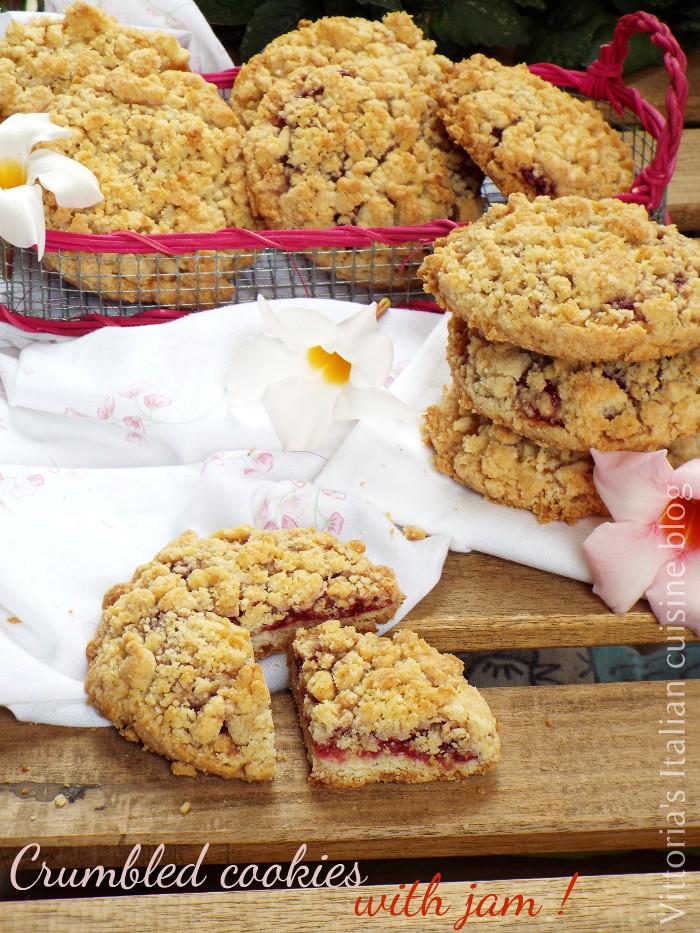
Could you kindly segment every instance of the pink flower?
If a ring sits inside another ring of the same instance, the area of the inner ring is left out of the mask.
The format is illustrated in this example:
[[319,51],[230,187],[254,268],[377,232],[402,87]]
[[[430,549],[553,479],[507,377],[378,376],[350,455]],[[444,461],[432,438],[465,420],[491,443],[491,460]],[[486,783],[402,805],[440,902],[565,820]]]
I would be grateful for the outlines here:
[[129,432],[126,436],[125,440],[128,442],[133,443],[139,444],[141,446],[148,446],[148,442],[146,438],[143,434],[135,432]]
[[348,497],[346,493],[335,490],[327,489],[325,488],[321,490],[323,494],[329,497],[340,500],[344,500]]
[[700,459],[692,460],[674,470],[668,462],[665,451],[646,453],[592,451],[595,462],[594,477],[598,491],[614,520],[599,526],[585,541],[583,547],[594,576],[594,591],[617,613],[627,612],[644,593],[660,624],[684,625],[700,634]]
[[243,475],[249,476],[262,474],[270,471],[273,466],[273,457],[271,453],[263,452],[250,458],[251,466],[243,469]]
[[325,529],[333,534],[337,534],[342,530],[344,523],[344,517],[337,512],[335,512],[325,521]]
[[273,521],[267,521],[264,526],[264,530],[273,530],[277,529],[277,524]]
[[150,394],[143,397],[143,403],[148,408],[160,408],[165,407],[171,404],[171,399],[165,396],[156,394]]
[[145,430],[144,425],[142,419],[136,418],[132,416],[125,416],[122,420],[124,424],[128,426],[133,428],[136,432],[143,433]]
[[281,521],[281,528],[286,529],[298,527],[297,522],[290,516],[285,513],[283,513]]
[[108,420],[115,408],[115,401],[113,397],[109,397],[105,399],[104,407],[97,408],[98,417],[103,420]]
[[[71,407],[66,407],[64,410],[64,414],[67,418],[74,417],[83,418],[87,416],[75,409]],[[98,417],[104,417],[99,413],[104,409],[98,409]]]
[[33,487],[43,486],[45,483],[44,477],[39,474],[31,474],[27,476],[27,480]]
[[131,398],[135,397],[150,387],[150,383],[142,382],[138,382],[127,387],[119,393],[122,397]]

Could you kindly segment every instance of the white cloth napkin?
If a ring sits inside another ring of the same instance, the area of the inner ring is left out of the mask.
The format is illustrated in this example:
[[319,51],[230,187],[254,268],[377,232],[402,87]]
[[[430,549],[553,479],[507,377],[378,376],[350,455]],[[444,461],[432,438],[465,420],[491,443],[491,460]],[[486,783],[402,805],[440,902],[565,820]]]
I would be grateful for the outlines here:
[[[540,525],[532,513],[491,503],[433,469],[431,450],[421,440],[419,414],[412,421],[392,422],[391,430],[376,422],[362,421],[352,430],[317,479],[322,484],[343,487],[369,503],[389,512],[395,523],[419,525],[430,534],[449,535],[451,550],[466,552],[472,549],[583,581],[591,581],[591,575],[581,547],[583,541],[602,520],[597,518],[583,519],[573,526],[558,522]],[[452,381],[446,359],[447,319],[446,315],[432,333],[410,366],[397,379],[391,389],[418,412],[440,399],[443,385]]]
[[[104,725],[84,700],[85,646],[99,620],[102,595],[113,583],[128,579],[135,568],[188,526],[203,535],[237,523],[313,526],[332,529],[343,540],[358,536],[367,543],[369,558],[392,567],[407,598],[394,624],[428,592],[439,579],[448,547],[445,535],[409,543],[381,510],[347,495],[344,486],[335,488],[313,482],[350,427],[338,424],[322,450],[305,453],[283,453],[260,405],[232,412],[224,393],[225,376],[240,345],[261,326],[254,303],[197,313],[170,323],[136,328],[106,328],[76,339],[28,335],[6,324],[0,327],[0,702],[22,719],[68,725]],[[394,375],[407,366],[439,319],[437,315],[391,309],[380,321],[380,329],[394,338]],[[340,301],[301,299],[271,303],[311,305],[338,321],[355,312],[360,306]],[[286,668],[280,656],[262,662],[271,690],[286,686]]]

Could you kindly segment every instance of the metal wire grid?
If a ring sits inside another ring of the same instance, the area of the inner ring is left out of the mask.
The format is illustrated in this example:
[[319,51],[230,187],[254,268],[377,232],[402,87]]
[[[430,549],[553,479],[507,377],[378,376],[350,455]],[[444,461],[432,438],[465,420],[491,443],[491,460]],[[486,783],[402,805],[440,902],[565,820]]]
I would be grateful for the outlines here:
[[[416,272],[427,250],[416,244],[389,246],[377,243],[361,248],[311,248],[295,252],[271,249],[220,251],[198,251],[177,256],[157,254],[107,254],[65,251],[47,254],[44,264],[37,263],[35,251],[14,248],[0,239],[0,298],[13,312],[44,320],[63,321],[94,313],[119,318],[162,307],[193,311],[219,304],[253,301],[259,293],[269,298],[318,297],[345,299],[366,303],[386,296],[395,306],[428,300]],[[637,124],[635,115],[627,112],[621,117],[603,102],[599,108],[631,148],[637,173],[652,160],[656,145],[654,138]],[[482,192],[490,203],[505,200],[487,178]],[[663,220],[665,203],[654,213],[657,220]]]

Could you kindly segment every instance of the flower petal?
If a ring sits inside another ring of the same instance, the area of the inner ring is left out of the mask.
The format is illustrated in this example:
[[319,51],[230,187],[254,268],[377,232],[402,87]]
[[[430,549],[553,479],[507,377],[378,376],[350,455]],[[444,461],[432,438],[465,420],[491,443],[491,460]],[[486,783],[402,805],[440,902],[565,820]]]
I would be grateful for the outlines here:
[[371,338],[379,334],[379,326],[376,315],[376,301],[368,306],[363,307],[355,313],[341,322],[337,325],[339,340],[342,346],[352,345],[368,337]]
[[3,158],[15,159],[25,164],[33,146],[42,141],[52,141],[57,139],[69,137],[71,131],[66,128],[60,127],[53,123],[47,114],[18,114],[7,117],[0,125],[0,148]]
[[[684,498],[700,499],[700,459],[694,459],[683,464],[674,471],[672,482],[674,486],[678,488],[680,495]],[[683,490],[683,486],[690,487],[690,495],[687,495],[688,490]]]
[[233,360],[227,376],[226,386],[231,404],[244,404],[262,396],[269,384],[296,375],[308,375],[310,368],[303,352],[290,348],[277,338],[261,333],[247,341]]
[[386,389],[378,388],[357,388],[349,385],[338,398],[335,411],[335,420],[357,420],[365,418],[385,417],[403,419],[409,418],[416,413],[406,404]]
[[667,546],[665,537],[657,531],[632,521],[612,523],[607,522],[597,527],[583,543],[583,549],[594,576],[595,584],[593,590],[616,612],[627,612],[651,585],[659,571],[667,561],[673,558],[673,550]]
[[663,566],[646,592],[651,608],[661,625],[685,626],[700,635],[700,551],[696,550],[688,554],[682,555],[670,561]]
[[40,149],[33,152],[29,157],[26,164],[27,172],[27,183],[31,184],[37,181],[45,188],[53,193],[59,206],[67,208],[87,208],[103,200],[97,179],[91,171],[78,162],[59,153],[44,149]]
[[284,450],[314,450],[321,444],[333,423],[336,400],[341,391],[340,387],[325,383],[321,380],[313,381],[300,377],[291,377],[268,386],[263,396],[263,403],[275,430],[283,444]]
[[329,352],[334,352],[339,340],[338,327],[324,315],[312,309],[294,306],[283,307],[278,310],[273,309],[262,295],[258,295],[258,307],[265,329],[288,345],[297,349],[304,349],[319,345]]
[[594,478],[599,494],[615,521],[633,521],[645,525],[658,520],[667,506],[669,499],[669,488],[674,485],[673,470],[663,450],[650,453],[622,452],[606,452],[591,450],[595,463]]
[[353,385],[359,387],[375,386],[380,387],[391,372],[394,356],[394,350],[393,343],[390,337],[378,333],[372,336],[365,336],[360,338],[350,347],[339,350],[341,356],[349,360],[352,364],[350,380]]
[[0,189],[0,237],[15,246],[25,248],[37,245],[39,260],[43,256],[45,244],[45,222],[41,189],[35,185],[24,185],[4,190]]

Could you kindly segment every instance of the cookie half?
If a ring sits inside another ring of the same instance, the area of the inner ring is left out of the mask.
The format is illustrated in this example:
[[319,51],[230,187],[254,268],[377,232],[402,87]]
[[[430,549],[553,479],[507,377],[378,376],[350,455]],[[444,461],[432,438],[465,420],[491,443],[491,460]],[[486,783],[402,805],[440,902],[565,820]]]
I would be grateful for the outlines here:
[[392,569],[372,563],[365,555],[365,545],[357,540],[341,543],[334,535],[305,528],[261,530],[248,526],[239,526],[202,538],[192,531],[186,531],[160,551],[155,558],[137,569],[130,583],[116,585],[105,595],[105,604],[109,604],[133,587],[158,591],[167,584],[173,600],[192,611],[213,613],[244,628],[251,636],[256,658],[286,649],[298,627],[309,627],[331,618],[338,618],[363,630],[370,630],[393,617],[404,599]]
[[418,783],[454,780],[490,770],[500,759],[500,740],[496,721],[482,696],[463,677],[463,663],[453,655],[440,653],[411,631],[401,630],[389,638],[359,632],[334,620],[297,634],[290,653],[292,688],[311,767],[309,783],[334,787],[355,787],[374,782]]
[[541,195],[558,196],[577,195],[599,199],[628,191],[634,179],[634,167],[631,149],[590,101],[582,101],[530,72],[526,65],[506,66],[480,53],[458,64],[437,94],[441,104],[440,114],[451,137],[465,149],[504,195],[521,192],[532,198]]
[[700,246],[674,228],[651,221],[643,207],[613,199],[595,201],[575,196],[555,199],[540,197],[531,202],[522,194],[513,194],[507,204],[495,204],[479,220],[437,241],[434,253],[423,262],[420,272],[426,290],[435,296],[441,306],[456,313],[491,340],[508,342],[535,352],[574,361],[644,361],[700,347]]
[[558,359],[524,350],[509,343],[489,341],[455,314],[448,321],[447,357],[457,388],[468,397],[477,412],[541,444],[580,450],[657,450],[700,431],[700,348],[670,357],[634,363],[613,362],[579,363]]
[[269,693],[259,666],[254,661],[249,632],[214,613],[200,611],[186,604],[166,576],[150,588],[134,587],[105,608],[99,629],[87,649],[89,664],[85,686],[89,701],[100,713],[112,721],[124,737],[172,760],[174,773],[193,775],[197,771],[248,781],[272,780],[276,761]]

